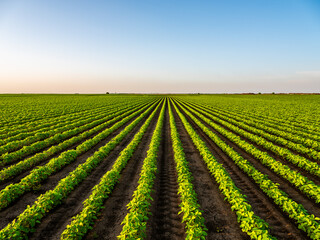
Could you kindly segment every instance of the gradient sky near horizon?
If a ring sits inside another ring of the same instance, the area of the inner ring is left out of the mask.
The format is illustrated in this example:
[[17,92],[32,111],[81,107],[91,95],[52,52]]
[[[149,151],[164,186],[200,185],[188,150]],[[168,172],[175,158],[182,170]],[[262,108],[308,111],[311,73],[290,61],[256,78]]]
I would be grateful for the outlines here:
[[253,92],[320,92],[320,0],[278,0],[172,1],[167,0],[109,1],[58,0],[54,1],[28,0],[0,0],[0,93],[76,93],[131,92],[158,92],[169,93],[206,92],[210,93]]

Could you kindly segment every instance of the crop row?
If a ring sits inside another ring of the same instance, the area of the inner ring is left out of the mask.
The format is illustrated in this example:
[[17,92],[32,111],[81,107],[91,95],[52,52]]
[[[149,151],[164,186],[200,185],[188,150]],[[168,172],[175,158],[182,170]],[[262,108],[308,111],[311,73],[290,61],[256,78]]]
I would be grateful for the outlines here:
[[[21,140],[12,141],[2,146],[0,146],[0,154],[9,153],[13,151],[15,151],[23,147],[33,143],[42,141],[43,140],[47,141],[50,144],[55,143],[65,139],[63,135],[56,135],[72,129],[75,129],[83,125],[90,123],[94,120],[104,119],[108,117],[108,113],[105,112],[101,114],[94,114],[80,118],[76,119],[78,120],[74,122],[69,122],[69,121],[59,124],[55,126],[50,130],[39,132],[36,134],[32,136],[30,136]],[[103,123],[104,120],[99,121]],[[60,136],[58,137],[55,136]]]
[[109,108],[110,107],[104,107],[106,108],[101,108],[90,110],[88,110],[84,112],[78,112],[51,119],[46,119],[46,121],[40,122],[35,125],[34,123],[31,123],[27,125],[15,126],[16,127],[9,126],[0,131],[0,140],[1,138],[0,144],[2,145],[10,141],[22,139],[26,137],[31,136],[39,132],[46,131],[44,130],[49,130],[53,127],[74,119],[88,115],[90,116],[91,115],[95,113],[103,112],[105,110]]
[[174,158],[176,165],[176,170],[178,177],[177,181],[178,183],[178,193],[180,197],[181,202],[180,207],[183,214],[182,222],[186,223],[186,239],[190,240],[195,239],[204,239],[207,235],[206,231],[207,229],[204,223],[205,221],[203,214],[197,201],[197,195],[194,189],[192,182],[193,178],[191,173],[189,170],[188,162],[185,156],[181,141],[177,129],[170,102],[168,106],[170,126],[171,132],[172,146],[174,154]]
[[79,112],[65,116],[55,119],[48,120],[41,124],[37,124],[34,128],[28,128],[28,126],[24,126],[22,129],[16,128],[10,130],[10,131],[0,135],[0,145],[4,145],[10,142],[25,139],[31,136],[35,136],[39,133],[43,134],[51,130],[64,126],[72,121],[77,120],[77,121],[82,120],[96,116],[97,119],[99,115],[102,117],[109,111],[113,109],[120,109],[128,105],[127,103],[117,104],[113,106],[108,106],[101,108],[90,110],[83,112]]
[[[11,109],[18,108],[25,110],[25,111],[18,112],[20,113],[13,119],[9,119],[5,122],[5,117],[1,123],[3,127],[0,128],[0,133],[4,132],[2,131],[7,131],[10,127],[16,129],[23,128],[27,126],[35,126],[40,123],[42,123],[49,120],[50,119],[57,119],[79,112],[85,111],[93,108],[97,108],[98,107],[86,108],[89,106],[84,106],[83,105],[84,109],[71,107],[72,106],[65,108],[61,113],[61,109],[57,111],[57,109],[51,108],[53,109],[48,108],[45,106],[40,110],[39,108],[38,111],[30,109],[27,109],[23,103],[23,106],[15,104],[11,105]],[[5,111],[4,113],[4,117],[6,115]],[[55,107],[57,108],[56,104]]]
[[229,107],[224,106],[224,108],[217,106],[214,107],[207,104],[201,104],[201,105],[217,110],[221,112],[225,112],[227,115],[232,114],[236,114],[237,111],[238,112],[238,116],[241,117],[248,118],[260,121],[261,122],[265,122],[267,126],[267,124],[271,124],[271,126],[280,129],[278,130],[282,130],[290,132],[294,134],[302,134],[302,136],[313,139],[317,141],[320,137],[319,130],[315,129],[309,125],[304,125],[304,124],[300,122],[301,123],[294,122],[295,119],[289,120],[285,120],[283,117],[285,116],[279,117],[275,117],[274,114],[270,115],[267,115],[259,113],[260,114],[253,112],[255,111],[249,111],[244,108],[240,110],[238,108],[236,112],[230,109],[227,108]]
[[[212,115],[208,114],[211,118],[209,119],[200,113],[201,110],[196,111],[190,108],[187,108],[192,112],[196,114],[200,118],[212,127],[217,131],[223,135],[260,161],[261,163],[269,168],[277,174],[290,182],[293,186],[297,187],[300,191],[310,198],[314,199],[316,203],[320,203],[320,186],[317,185],[312,181],[305,177],[297,171],[290,169],[290,167],[281,163],[277,161],[266,153],[260,150],[251,144],[248,143],[235,134],[226,130],[213,122],[210,119],[215,119]],[[302,168],[310,172],[319,176],[320,168],[316,163],[310,161],[299,156],[294,155],[295,163],[293,160],[289,161],[296,164]],[[225,124],[227,127],[237,133],[242,130],[238,128]],[[258,135],[255,139],[259,139]],[[261,142],[264,140],[260,140]],[[282,149],[278,150],[281,151]],[[286,151],[286,149],[283,150]]]
[[[132,104],[134,102],[141,101],[141,98],[137,97],[118,96],[115,98],[90,98],[86,97],[74,98],[57,96],[56,99],[51,99],[45,96],[44,97],[45,102],[40,98],[38,102],[31,104],[33,98],[30,98],[31,102],[26,101],[22,102],[20,99],[12,100],[8,102],[7,107],[2,109],[3,117],[1,123],[0,133],[5,128],[11,127],[9,130],[20,128],[24,128],[27,126],[36,126],[47,121],[51,119],[58,119],[62,117],[67,116],[74,113],[87,111],[87,110],[103,108],[106,106],[111,106],[116,103],[127,103],[129,100]],[[148,97],[143,100],[151,101],[157,99],[154,97]],[[12,113],[7,115],[6,111],[10,111]],[[22,109],[24,111],[19,111]]]
[[208,148],[204,142],[192,127],[186,118],[174,103],[174,107],[182,122],[184,126],[192,140],[206,164],[208,169],[215,179],[219,186],[220,190],[230,204],[232,210],[236,213],[238,222],[240,223],[240,228],[249,235],[251,239],[274,239],[270,234],[268,230],[268,224],[262,219],[255,215],[250,204],[247,202],[246,197],[242,194],[233,181],[223,166],[223,165],[218,162]]
[[[251,126],[247,123],[240,122],[237,118],[235,119],[215,113],[215,118],[218,121],[228,122],[232,124],[237,126],[242,129],[241,132],[250,138],[254,139],[254,134],[261,137],[258,144],[269,145],[271,146],[269,150],[279,153],[279,150],[274,150],[280,148],[267,141],[268,140],[285,147],[291,149],[296,152],[307,155],[309,157],[317,161],[320,161],[320,152],[316,151],[318,148],[317,142],[309,141],[313,148],[303,146],[301,143],[299,144],[293,142],[292,139],[287,140],[283,137],[291,138],[287,136],[286,131],[277,131],[277,135],[270,134],[260,129],[254,124],[256,126]],[[198,105],[197,105],[197,109],[207,110]],[[247,133],[243,130],[247,130],[253,134]],[[270,131],[275,131],[268,127],[264,127],[270,129]],[[290,151],[286,151],[286,155],[291,152]],[[264,124],[259,124],[257,125],[261,126]],[[213,116],[212,114],[209,115]]]
[[237,113],[233,112],[229,112],[224,110],[213,109],[197,104],[193,104],[194,106],[202,108],[208,110],[210,109],[210,112],[224,117],[230,117],[238,122],[242,122],[267,132],[281,137],[294,142],[302,144],[307,147],[318,150],[320,150],[320,146],[319,142],[320,140],[320,136],[299,131],[296,131],[291,128],[282,125],[278,122],[274,123],[271,123],[265,120],[261,120]]
[[[22,239],[26,238],[28,233],[32,231],[42,218],[55,207],[61,203],[63,199],[67,198],[71,191],[85,179],[107,156],[128,134],[148,113],[153,109],[154,104],[145,111],[140,110],[126,118],[113,126],[118,128],[134,116],[142,112],[144,112],[139,116],[115,137],[97,151],[82,164],[78,165],[76,169],[69,173],[66,177],[59,181],[58,185],[52,190],[50,190],[38,197],[36,201],[32,206],[28,206],[26,210],[15,219],[15,220],[0,231],[0,239]],[[75,151],[73,155],[76,155]],[[62,163],[60,161],[56,163]]]
[[[215,129],[217,131],[223,135],[260,161],[264,165],[268,167],[277,174],[289,181],[292,185],[297,187],[302,192],[309,197],[314,199],[318,204],[320,201],[320,187],[307,178],[302,175],[298,172],[293,170],[288,166],[281,163],[270,157],[267,153],[260,150],[243,140],[238,136],[226,130],[213,122],[200,113],[202,111],[197,112],[190,108],[187,109],[194,113],[205,122]],[[316,166],[315,169],[310,168],[309,172],[310,171],[316,171]],[[300,162],[301,166],[303,163],[301,160]],[[313,162],[310,163],[313,164]]]
[[[86,141],[81,144],[74,150],[69,150],[61,154],[59,157],[51,159],[48,163],[35,169],[31,171],[31,173],[22,179],[19,183],[13,184],[8,185],[7,187],[0,191],[0,209],[2,209],[10,204],[12,201],[41,183],[42,181],[46,179],[51,175],[59,170],[66,165],[76,160],[77,156],[81,155],[106,138],[114,131],[119,128],[131,119],[139,114],[144,111],[146,107],[144,107],[139,110],[126,117],[123,117],[122,120],[114,124],[112,127],[108,128],[94,137]],[[154,104],[148,108],[149,112],[154,105]]]
[[83,132],[77,136],[75,136],[57,145],[51,147],[47,150],[43,152],[38,153],[26,159],[8,167],[1,170],[0,173],[0,182],[10,178],[38,164],[52,156],[70,147],[101,131],[109,125],[136,111],[137,109],[143,106],[138,106],[131,109],[125,109],[121,111],[118,111],[114,113],[110,112],[110,115],[103,121],[107,121],[99,125],[95,121],[81,128],[75,129],[70,131],[75,131],[80,132],[91,127],[94,127],[89,130]]
[[203,132],[207,134],[212,140],[215,143],[229,156],[240,169],[256,182],[256,183],[265,194],[274,201],[274,203],[280,207],[298,226],[298,228],[306,232],[308,236],[312,239],[320,239],[320,226],[319,222],[320,218],[315,217],[313,214],[309,214],[305,208],[287,196],[287,194],[279,189],[278,184],[273,182],[269,179],[267,175],[263,174],[254,167],[250,162],[245,159],[231,147],[219,138],[208,128],[202,123],[183,106],[179,105],[188,116],[201,128]]
[[[41,141],[36,142],[28,146],[25,146],[17,151],[9,153],[4,154],[0,156],[0,166],[3,166],[7,164],[15,162],[29,155],[37,152],[51,146],[51,145],[56,144],[77,134],[81,132],[99,124],[103,123],[111,117],[108,116],[104,118],[99,120],[94,120],[94,117],[89,121],[85,125],[78,128],[74,128],[61,133],[58,133],[51,137]],[[112,117],[116,117],[118,110],[110,112],[111,116]],[[126,109],[120,112],[122,112],[126,113]]]
[[138,133],[136,133],[132,141],[128,144],[126,148],[122,150],[112,167],[100,180],[99,184],[94,187],[91,194],[83,203],[83,208],[81,212],[75,216],[74,216],[72,221],[66,228],[62,234],[61,239],[69,240],[74,239],[81,239],[87,232],[89,230],[101,209],[102,209],[104,201],[108,198],[119,179],[122,171],[126,166],[144,135],[147,129],[155,115],[160,106],[159,104],[146,121],[140,129]]
[[146,158],[144,159],[142,168],[138,182],[138,188],[134,191],[132,199],[127,206],[128,212],[124,219],[122,223],[123,227],[118,239],[142,239],[146,237],[146,226],[150,209],[152,199],[151,195],[157,170],[157,161],[159,148],[160,144],[165,112],[165,107],[167,103],[165,102],[163,105],[150,143]]

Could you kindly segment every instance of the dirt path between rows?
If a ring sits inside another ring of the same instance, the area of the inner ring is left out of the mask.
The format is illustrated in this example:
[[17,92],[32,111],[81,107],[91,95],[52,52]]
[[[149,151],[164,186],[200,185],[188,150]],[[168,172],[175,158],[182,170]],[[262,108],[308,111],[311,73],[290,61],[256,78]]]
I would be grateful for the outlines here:
[[154,200],[151,209],[151,215],[147,225],[148,232],[147,235],[147,239],[179,240],[185,239],[185,225],[182,221],[182,214],[178,214],[181,210],[180,205],[181,202],[178,193],[178,185],[177,180],[176,165],[174,160],[171,137],[170,128],[168,106],[166,109],[160,149],[159,150],[158,171],[155,182],[154,188],[154,192],[152,196]]

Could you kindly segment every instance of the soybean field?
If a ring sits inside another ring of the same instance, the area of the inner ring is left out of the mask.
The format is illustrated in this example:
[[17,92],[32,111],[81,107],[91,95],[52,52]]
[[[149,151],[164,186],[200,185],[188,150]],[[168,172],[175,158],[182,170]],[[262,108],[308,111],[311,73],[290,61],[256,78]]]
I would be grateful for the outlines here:
[[18,95],[0,95],[0,239],[176,239],[259,240],[278,239],[291,240],[320,239],[320,95],[279,95],[275,94],[237,95],[209,95],[197,94],[187,95],[115,94],[93,95],[44,95],[22,94]]

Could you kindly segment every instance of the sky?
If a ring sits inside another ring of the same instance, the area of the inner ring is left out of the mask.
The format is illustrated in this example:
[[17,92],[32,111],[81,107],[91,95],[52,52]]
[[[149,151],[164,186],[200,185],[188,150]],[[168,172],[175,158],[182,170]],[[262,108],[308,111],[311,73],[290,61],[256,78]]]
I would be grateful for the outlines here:
[[320,92],[320,0],[212,0],[208,1],[174,0],[101,1],[66,0],[45,1],[37,0],[0,0],[0,93],[119,93],[123,92],[148,93],[222,93],[245,92]]

